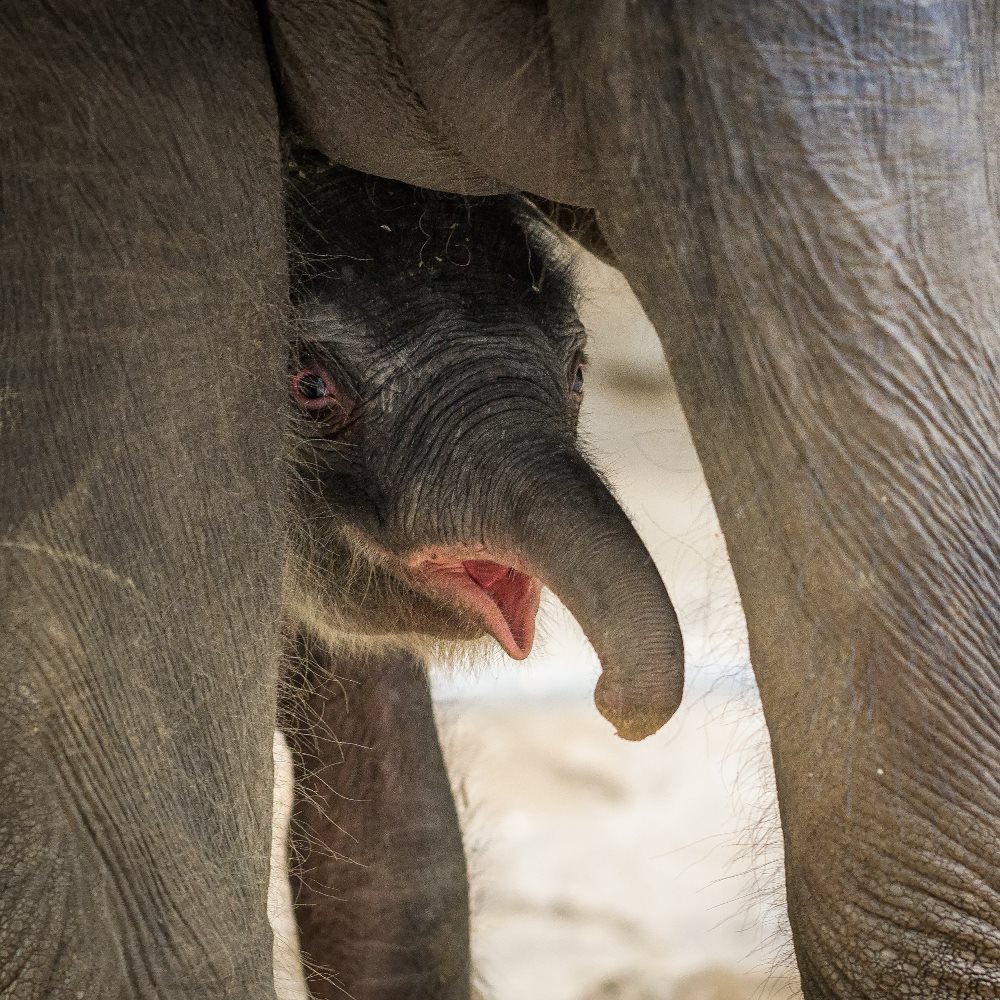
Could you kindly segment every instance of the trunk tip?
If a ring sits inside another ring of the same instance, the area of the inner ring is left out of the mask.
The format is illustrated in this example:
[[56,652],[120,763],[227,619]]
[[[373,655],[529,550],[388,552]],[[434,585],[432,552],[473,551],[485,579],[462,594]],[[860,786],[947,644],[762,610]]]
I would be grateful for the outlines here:
[[598,681],[594,696],[595,704],[599,711],[615,728],[619,737],[628,741],[640,741],[654,734],[666,724],[680,706],[683,692],[683,674],[679,673],[664,683],[654,685],[646,684],[636,687],[634,683],[624,684],[604,673]]

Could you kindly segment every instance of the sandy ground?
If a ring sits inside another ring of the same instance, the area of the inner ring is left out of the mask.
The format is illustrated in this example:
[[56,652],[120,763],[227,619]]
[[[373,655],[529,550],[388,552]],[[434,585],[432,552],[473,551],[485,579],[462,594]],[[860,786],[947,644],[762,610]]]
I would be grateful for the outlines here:
[[638,745],[621,742],[587,702],[560,702],[528,706],[462,702],[438,706],[452,773],[459,776],[474,895],[474,950],[487,995],[498,1000],[681,1000],[737,1000],[793,996],[786,978],[771,967],[787,953],[782,927],[781,881],[754,840],[774,824],[759,714],[711,692],[691,700],[667,730]]
[[[628,508],[676,603],[688,652],[689,682],[685,706],[664,731],[636,746],[619,741],[588,701],[598,664],[576,625],[552,600],[543,607],[543,647],[524,664],[489,663],[474,678],[434,677],[445,747],[462,811],[473,881],[475,954],[487,997],[497,1000],[743,1000],[798,996],[792,985],[782,894],[780,846],[766,738],[748,663],[742,614],[712,505],[657,343],[637,305],[614,273],[595,264],[587,273],[584,319],[590,333],[591,359],[581,433]],[[279,875],[272,900],[280,997],[302,996],[287,910],[282,904]],[[280,870],[281,843],[274,860]]]

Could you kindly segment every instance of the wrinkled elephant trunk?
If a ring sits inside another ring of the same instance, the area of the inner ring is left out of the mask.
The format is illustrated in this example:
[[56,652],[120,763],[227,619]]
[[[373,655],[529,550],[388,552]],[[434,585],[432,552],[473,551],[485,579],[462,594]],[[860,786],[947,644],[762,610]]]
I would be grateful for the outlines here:
[[625,740],[640,740],[662,728],[679,706],[683,689],[683,645],[675,610],[652,559],[629,520],[601,478],[574,451],[555,457],[549,448],[544,466],[532,472],[532,504],[511,506],[512,523],[501,526],[513,550],[524,554],[527,567],[559,597],[581,626],[600,659],[602,671],[595,693],[595,704]]

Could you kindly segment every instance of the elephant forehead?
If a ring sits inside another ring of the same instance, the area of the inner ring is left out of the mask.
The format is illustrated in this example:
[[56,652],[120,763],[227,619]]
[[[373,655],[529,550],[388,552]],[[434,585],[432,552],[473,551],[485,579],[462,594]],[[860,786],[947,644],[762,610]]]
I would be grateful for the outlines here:
[[543,344],[511,341],[511,349],[505,350],[483,337],[450,342],[445,339],[432,343],[420,343],[367,359],[364,377],[372,395],[380,394],[389,402],[415,404],[423,408],[432,407],[440,403],[456,410],[467,408],[469,404],[503,398],[518,398],[525,401],[555,394],[562,400],[564,360]]
[[322,303],[309,310],[296,327],[299,341],[304,345],[314,344],[317,352],[349,371],[369,392],[391,383],[412,382],[424,391],[441,394],[455,381],[512,376],[563,370],[570,356],[585,343],[585,332],[574,311],[558,309],[539,313],[515,303],[497,302],[484,310],[431,297],[423,309],[406,308],[414,303],[394,304],[390,310],[373,308],[366,312],[332,303]]

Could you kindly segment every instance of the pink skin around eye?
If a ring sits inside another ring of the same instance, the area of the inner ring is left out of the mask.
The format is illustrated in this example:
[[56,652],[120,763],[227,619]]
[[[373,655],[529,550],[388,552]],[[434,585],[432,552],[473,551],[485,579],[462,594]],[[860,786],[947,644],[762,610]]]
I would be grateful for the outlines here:
[[[297,405],[309,411],[318,411],[334,407],[343,407],[335,383],[327,370],[315,364],[299,370],[290,378],[290,392]],[[315,394],[321,389],[322,395]]]

